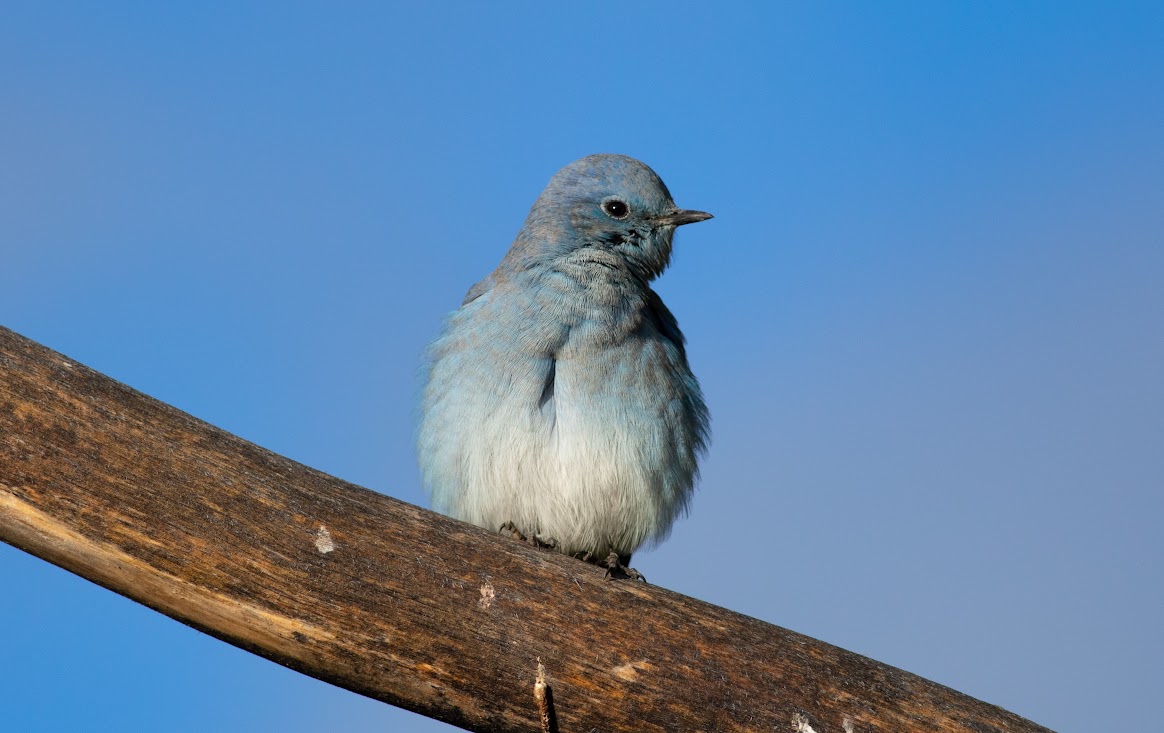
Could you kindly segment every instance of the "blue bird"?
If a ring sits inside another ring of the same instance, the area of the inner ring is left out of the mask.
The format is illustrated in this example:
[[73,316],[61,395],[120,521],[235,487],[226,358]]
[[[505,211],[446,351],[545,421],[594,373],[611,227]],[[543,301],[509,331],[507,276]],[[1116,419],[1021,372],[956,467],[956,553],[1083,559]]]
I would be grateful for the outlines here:
[[628,567],[632,553],[645,543],[663,540],[692,497],[699,457],[707,446],[709,417],[698,383],[688,366],[683,337],[674,317],[649,285],[669,264],[675,227],[712,218],[711,214],[678,208],[660,177],[644,163],[626,156],[605,154],[584,157],[557,172],[537,200],[500,265],[472,288],[426,353],[418,442],[418,467],[436,510],[490,530],[511,530],[517,537],[608,567],[608,574],[642,577]]

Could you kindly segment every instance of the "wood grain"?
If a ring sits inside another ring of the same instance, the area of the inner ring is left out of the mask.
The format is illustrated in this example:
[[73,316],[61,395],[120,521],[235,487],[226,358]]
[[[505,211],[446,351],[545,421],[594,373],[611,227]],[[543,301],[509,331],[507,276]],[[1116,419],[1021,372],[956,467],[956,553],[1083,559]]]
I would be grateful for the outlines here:
[[0,539],[216,637],[332,684],[474,731],[529,733],[543,729],[534,689],[540,659],[560,731],[743,731],[1031,733],[1048,729],[914,675],[787,630],[650,585],[604,579],[601,569],[533,548],[341,481],[243,441],[0,327]]

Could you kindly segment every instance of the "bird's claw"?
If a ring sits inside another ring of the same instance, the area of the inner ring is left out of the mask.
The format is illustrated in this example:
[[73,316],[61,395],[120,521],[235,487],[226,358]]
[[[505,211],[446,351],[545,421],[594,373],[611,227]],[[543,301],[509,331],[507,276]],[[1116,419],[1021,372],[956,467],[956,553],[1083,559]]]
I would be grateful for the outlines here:
[[522,533],[512,521],[507,521],[501,525],[498,531],[500,533],[504,533],[508,532],[513,538],[526,543],[528,540],[526,536]]
[[628,579],[646,582],[646,577],[633,568],[626,566],[617,552],[611,551],[605,560],[599,564],[607,569],[603,578],[607,580],[614,579]]
[[[617,552],[612,550],[605,559],[599,560],[591,551],[582,551],[574,553],[573,557],[588,563],[596,565],[605,569],[604,579],[628,579],[646,582],[645,576],[633,568],[629,567],[630,555],[620,556]],[[516,539],[540,549],[557,550],[560,546],[555,538],[541,538],[535,535],[525,536],[512,521],[508,521],[500,526],[499,533],[508,533]]]
[[504,533],[508,532],[513,538],[541,549],[557,550],[558,546],[557,540],[553,538],[541,538],[532,534],[528,536],[522,533],[512,521],[508,521],[500,526],[499,533]]

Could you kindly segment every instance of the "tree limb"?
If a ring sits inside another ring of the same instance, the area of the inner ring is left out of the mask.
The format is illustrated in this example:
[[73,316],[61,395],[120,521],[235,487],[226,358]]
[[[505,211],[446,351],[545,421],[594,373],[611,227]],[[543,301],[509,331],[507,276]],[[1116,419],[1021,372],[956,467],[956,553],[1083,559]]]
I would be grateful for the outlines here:
[[234,645],[332,684],[474,731],[528,733],[559,726],[564,731],[743,731],[1032,733],[1048,729],[914,675],[781,628],[662,589],[631,581],[607,581],[599,568],[516,542],[341,481],[257,447],[0,327],[0,539]]

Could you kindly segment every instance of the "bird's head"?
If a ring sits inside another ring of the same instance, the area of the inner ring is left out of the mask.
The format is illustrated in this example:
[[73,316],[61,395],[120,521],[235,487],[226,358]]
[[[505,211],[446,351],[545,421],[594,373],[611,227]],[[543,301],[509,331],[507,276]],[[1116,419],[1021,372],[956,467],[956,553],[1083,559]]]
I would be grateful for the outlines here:
[[623,155],[597,154],[577,160],[557,172],[534,204],[514,246],[515,252],[525,264],[549,263],[560,257],[575,257],[586,248],[604,251],[620,258],[631,272],[645,281],[655,278],[666,268],[671,254],[673,233],[677,226],[709,219],[712,214],[678,208],[664,183],[653,170],[638,160]]

